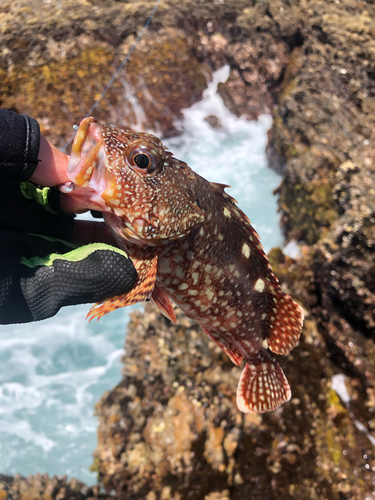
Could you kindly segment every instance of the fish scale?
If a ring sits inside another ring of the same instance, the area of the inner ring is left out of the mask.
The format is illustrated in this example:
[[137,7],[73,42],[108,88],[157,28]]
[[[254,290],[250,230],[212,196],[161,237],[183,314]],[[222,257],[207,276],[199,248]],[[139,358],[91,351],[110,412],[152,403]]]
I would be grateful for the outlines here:
[[228,186],[207,181],[167,151],[159,139],[150,134],[134,132],[104,125],[89,117],[80,124],[73,146],[68,175],[73,183],[65,188],[69,195],[78,199],[88,208],[102,211],[105,221],[112,229],[118,244],[128,252],[138,272],[138,277],[133,290],[121,296],[111,298],[91,308],[87,317],[97,319],[115,309],[149,299],[172,321],[176,322],[173,303],[177,305],[187,316],[198,321],[205,333],[218,344],[237,366],[245,361],[237,390],[237,405],[242,412],[261,412],[273,410],[291,398],[290,386],[274,354],[286,354],[298,343],[303,323],[303,308],[282,291],[265,254],[258,235],[248,219],[224,189]]

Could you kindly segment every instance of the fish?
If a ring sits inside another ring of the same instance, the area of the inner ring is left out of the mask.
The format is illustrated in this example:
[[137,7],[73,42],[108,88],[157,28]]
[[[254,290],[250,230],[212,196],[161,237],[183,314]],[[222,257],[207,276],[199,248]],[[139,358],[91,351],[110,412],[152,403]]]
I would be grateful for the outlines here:
[[285,355],[297,345],[301,334],[304,316],[304,309],[282,290],[260,242],[259,236],[235,201],[225,190],[230,186],[208,181],[193,171],[186,163],[175,158],[156,136],[102,124],[90,116],[81,122],[74,139],[68,170],[69,181],[62,190],[90,209],[101,211],[105,221],[112,230],[118,245],[126,251],[134,263],[138,276],[131,292],[110,298],[91,307],[87,318],[98,318],[118,308],[149,300],[170,320],[176,324],[174,304],[183,311],[185,315],[199,323],[203,330],[229,357],[234,364],[238,366],[245,362],[237,387],[236,400],[239,410],[246,413],[271,411],[291,399],[291,388],[275,355]]

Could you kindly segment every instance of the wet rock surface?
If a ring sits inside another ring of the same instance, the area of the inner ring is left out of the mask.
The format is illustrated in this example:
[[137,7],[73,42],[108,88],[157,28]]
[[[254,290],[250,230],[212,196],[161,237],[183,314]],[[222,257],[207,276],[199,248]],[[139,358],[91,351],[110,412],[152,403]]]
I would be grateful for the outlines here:
[[[300,346],[280,360],[293,390],[293,400],[270,415],[243,415],[235,407],[235,391],[240,371],[205,338],[197,325],[182,317],[175,327],[147,307],[145,315],[135,314],[129,329],[123,382],[101,400],[97,408],[100,420],[99,443],[95,461],[101,485],[121,498],[174,499],[197,498],[210,500],[246,498],[358,499],[373,498],[375,412],[375,198],[374,177],[375,67],[375,4],[360,0],[342,2],[315,0],[288,2],[280,0],[178,2],[165,0],[161,4],[146,34],[94,114],[98,119],[121,126],[153,129],[165,136],[178,133],[182,110],[199,100],[214,70],[227,63],[231,69],[229,80],[218,89],[227,107],[236,115],[252,119],[268,111],[274,116],[267,151],[270,164],[284,176],[278,192],[282,224],[287,238],[300,242],[303,256],[296,262],[275,249],[270,259],[285,289],[303,304],[308,314]],[[0,6],[0,105],[33,115],[40,121],[44,135],[61,146],[70,138],[72,126],[85,116],[133,45],[155,3],[106,0],[62,0],[5,0]],[[7,485],[1,498],[16,498]],[[213,115],[206,118],[212,127],[221,127]],[[341,380],[341,392],[334,384]]]

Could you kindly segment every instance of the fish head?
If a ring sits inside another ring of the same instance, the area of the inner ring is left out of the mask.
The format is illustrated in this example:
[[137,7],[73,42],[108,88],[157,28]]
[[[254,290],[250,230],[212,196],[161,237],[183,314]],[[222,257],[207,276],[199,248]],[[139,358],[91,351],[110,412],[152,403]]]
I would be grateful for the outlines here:
[[194,188],[195,175],[184,162],[175,159],[158,138],[148,133],[136,133],[130,130],[103,125],[90,116],[82,121],[74,139],[68,171],[68,177],[73,183],[63,191],[77,199],[89,209],[93,209],[113,214],[107,219],[113,221],[115,215],[117,222],[116,232],[122,231],[121,236],[134,243],[144,245],[161,245],[172,240],[186,236],[191,230],[204,223],[204,214],[197,204]]

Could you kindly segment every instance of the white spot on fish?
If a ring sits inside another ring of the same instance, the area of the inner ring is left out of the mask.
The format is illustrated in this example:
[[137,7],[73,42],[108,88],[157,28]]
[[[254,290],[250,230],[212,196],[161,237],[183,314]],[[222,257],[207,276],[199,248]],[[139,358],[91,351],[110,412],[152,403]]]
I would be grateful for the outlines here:
[[184,273],[182,268],[180,267],[178,267],[175,272],[176,272],[176,276],[181,277],[179,278],[184,278]]
[[182,290],[186,290],[188,288],[188,284],[184,283],[183,283],[179,285],[178,289]]
[[254,289],[260,293],[264,292],[265,284],[263,280],[259,278],[256,282],[254,286]]
[[241,251],[243,255],[247,258],[249,258],[250,254],[250,248],[248,244],[247,243],[243,243]]

